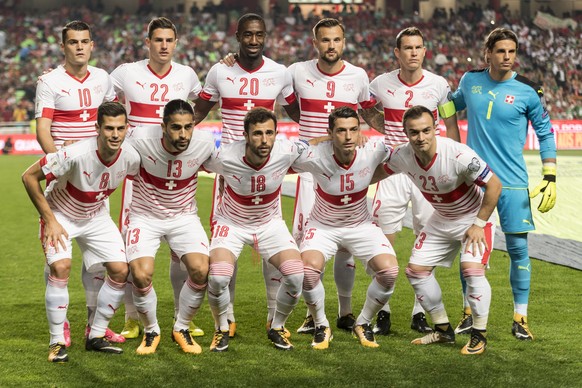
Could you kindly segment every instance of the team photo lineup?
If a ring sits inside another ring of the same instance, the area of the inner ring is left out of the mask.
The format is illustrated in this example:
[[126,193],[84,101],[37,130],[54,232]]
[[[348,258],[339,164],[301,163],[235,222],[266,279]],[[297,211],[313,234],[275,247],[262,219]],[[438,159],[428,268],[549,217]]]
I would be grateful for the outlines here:
[[[247,244],[260,256],[267,297],[266,336],[277,350],[292,350],[291,333],[312,336],[311,349],[329,349],[335,329],[351,332],[357,347],[380,348],[377,338],[391,333],[391,300],[398,275],[406,277],[416,296],[411,302],[410,329],[419,333],[412,345],[454,344],[458,335],[463,339],[462,355],[481,355],[487,348],[487,324],[493,294],[486,273],[497,224],[503,233],[510,262],[510,285],[513,296],[513,320],[506,323],[516,341],[534,340],[528,321],[531,268],[527,234],[535,229],[529,200],[544,214],[556,205],[556,144],[542,87],[513,69],[520,49],[518,33],[506,27],[491,28],[481,39],[485,68],[464,72],[452,90],[446,78],[422,68],[426,52],[424,32],[412,25],[399,30],[392,47],[398,66],[369,80],[367,72],[342,58],[349,32],[338,18],[322,18],[311,27],[315,58],[285,66],[263,55],[270,34],[262,16],[250,12],[239,17],[235,33],[238,47],[211,65],[202,84],[195,68],[174,62],[180,33],[170,18],[156,17],[149,21],[144,42],[148,57],[119,65],[111,73],[90,64],[93,42],[91,26],[81,20],[64,21],[60,45],[64,63],[39,75],[36,86],[35,111],[37,139],[45,155],[22,174],[23,185],[40,216],[40,238],[45,254],[45,304],[50,335],[48,362],[69,362],[70,326],[86,324],[84,345],[87,351],[120,354],[124,350],[115,344],[138,338],[137,355],[155,354],[163,332],[157,318],[158,301],[153,280],[156,254],[163,241],[170,247],[170,280],[174,295],[172,339],[185,354],[200,354],[204,350],[195,340],[209,329],[196,326],[196,317],[206,297],[214,322],[209,352],[226,352],[237,330],[235,290],[238,259]],[[459,289],[463,291],[463,315],[449,317],[434,270],[438,266],[460,271]],[[87,322],[68,322],[70,269],[81,272],[87,307]],[[537,137],[543,170],[536,188],[530,191],[523,149],[530,123]],[[212,204],[210,230],[205,230],[198,214],[197,189],[200,172],[216,174],[212,197],[203,201]],[[281,185],[289,173],[298,176],[291,231],[282,216]],[[410,203],[415,241],[407,256],[397,258],[393,247]],[[326,311],[323,277],[328,260],[333,260],[333,277],[337,290],[338,312]],[[351,309],[356,265],[370,276],[361,311]],[[299,139],[291,140],[276,135],[281,110],[299,126]],[[219,108],[223,127],[218,146],[212,132],[195,128]],[[119,221],[111,218],[109,197],[118,188],[123,192]],[[108,327],[118,308],[125,312],[125,325],[119,334]],[[467,142],[463,145],[456,118],[461,111],[468,120]],[[306,316],[300,328],[285,326],[293,310]],[[361,132],[365,126],[377,131],[379,136],[369,139]],[[73,239],[78,245],[83,260],[73,259]],[[370,208],[367,195],[370,184],[377,188]],[[441,119],[446,133],[438,131]]]

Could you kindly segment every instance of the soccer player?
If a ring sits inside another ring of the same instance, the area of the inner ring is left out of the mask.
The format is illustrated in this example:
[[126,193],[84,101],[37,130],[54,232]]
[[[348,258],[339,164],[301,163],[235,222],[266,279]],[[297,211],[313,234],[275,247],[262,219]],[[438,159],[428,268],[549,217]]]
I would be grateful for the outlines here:
[[336,252],[340,245],[362,261],[368,274],[372,275],[372,280],[368,288],[365,303],[353,326],[352,333],[364,347],[378,347],[370,323],[376,314],[391,296],[398,273],[398,268],[394,250],[380,229],[373,223],[368,209],[366,193],[376,167],[388,159],[392,149],[380,141],[370,141],[363,147],[355,149],[361,135],[357,111],[345,105],[332,111],[328,120],[330,141],[311,147],[306,161],[297,161],[293,168],[297,172],[311,171],[315,184],[315,201],[307,222],[300,248],[304,269],[303,296],[314,320],[315,330],[312,345],[313,349],[327,349],[333,337],[325,311],[325,292],[321,277],[325,264]]
[[[289,68],[293,78],[293,85],[300,104],[299,138],[306,141],[327,134],[329,113],[334,109],[343,106],[348,106],[355,110],[360,109],[373,109],[377,102],[370,95],[368,77],[364,70],[342,59],[345,43],[345,28],[337,19],[323,18],[313,27],[313,45],[319,56],[315,59],[292,64]],[[334,258],[334,277],[337,288],[339,309],[336,324],[338,328],[351,331],[356,320],[352,313],[351,297],[355,274],[355,265],[352,254],[340,247]],[[297,181],[296,198],[293,221],[293,235],[296,241],[300,243],[306,223],[314,202],[313,178],[310,173],[301,173]],[[312,334],[315,329],[313,319],[309,313],[297,333]]]
[[[125,110],[121,104],[114,102],[105,102],[97,109],[97,136],[77,142],[54,153],[49,153],[26,170],[22,177],[26,190],[41,217],[40,238],[50,270],[45,296],[46,308],[50,334],[49,361],[62,363],[68,361],[63,328],[69,304],[68,282],[72,257],[72,240],[75,239],[83,254],[83,260],[88,272],[100,271],[104,265],[108,275],[98,294],[96,311],[86,343],[86,350],[121,353],[122,349],[111,346],[105,335],[109,321],[122,301],[128,270],[123,240],[109,214],[106,199],[127,176],[137,174],[139,166],[139,155],[131,146],[123,145],[127,127],[127,118]],[[44,196],[40,182],[46,179],[48,184]]]
[[[531,264],[528,252],[528,233],[534,229],[529,198],[542,194],[542,199],[538,207],[541,212],[552,210],[556,200],[556,146],[552,128],[541,87],[512,70],[517,57],[518,39],[514,32],[506,28],[496,28],[488,35],[484,43],[484,56],[489,68],[465,73],[452,97],[457,112],[467,108],[468,126],[468,143],[492,168],[498,175],[504,187],[497,207],[501,226],[506,238],[506,245],[510,258],[510,281],[513,293],[514,309],[512,333],[519,340],[532,340],[533,336],[529,328],[527,319],[531,274]],[[528,196],[528,176],[522,152],[530,122],[539,140],[543,180]],[[466,311],[458,328],[470,327],[470,319],[475,320],[470,311]]]
[[155,256],[163,238],[185,266],[189,275],[181,290],[178,313],[173,328],[172,337],[185,353],[201,354],[201,348],[194,340],[189,331],[189,325],[201,304],[206,291],[209,261],[208,252],[208,239],[197,214],[196,193],[199,167],[210,155],[214,148],[213,134],[205,131],[194,131],[194,112],[190,103],[176,98],[165,105],[162,124],[135,128],[130,137],[131,143],[141,155],[140,173],[135,178],[126,239],[127,254],[133,279],[133,296],[135,305],[144,328],[143,340],[135,352],[140,355],[154,354],[160,341],[160,328],[157,318],[157,296],[152,284]]
[[389,174],[400,173],[407,174],[426,199],[431,203],[435,210],[417,237],[406,270],[406,274],[424,310],[428,312],[435,327],[434,331],[412,341],[413,344],[424,345],[435,343],[455,343],[455,334],[451,326],[443,303],[441,289],[433,273],[435,266],[450,267],[461,247],[461,269],[468,286],[468,299],[474,313],[473,326],[470,339],[460,352],[467,355],[483,353],[486,347],[486,328],[491,298],[491,288],[485,276],[485,270],[492,247],[492,238],[495,227],[489,220],[498,200],[501,190],[501,183],[485,162],[469,147],[453,140],[437,136],[433,111],[423,106],[415,106],[404,112],[403,127],[409,142],[395,148],[390,160],[385,164],[385,172]]
[[[149,53],[148,58],[137,62],[123,64],[116,68],[111,74],[115,90],[121,100],[125,100],[130,126],[135,127],[162,123],[163,109],[165,104],[173,99],[194,100],[202,89],[197,75],[191,67],[173,62],[172,58],[178,42],[177,30],[172,21],[164,17],[153,18],[148,25],[145,43]],[[174,318],[178,315],[180,294],[182,287],[188,276],[188,272],[181,268],[179,258],[172,252],[170,266],[170,279],[174,293]],[[133,301],[130,283],[127,288],[125,301],[126,313],[126,321],[121,334],[127,338],[138,338],[140,331],[138,316]],[[126,231],[127,215],[131,201],[132,180],[127,180],[124,185],[124,191],[120,221],[122,233]],[[201,336],[205,333],[192,323],[190,329],[193,336]]]
[[[195,124],[199,123],[204,119],[215,104],[220,101],[222,120],[221,144],[229,144],[235,141],[244,140],[243,120],[246,113],[254,107],[260,106],[270,110],[274,109],[275,102],[282,105],[290,117],[295,121],[299,122],[299,107],[293,91],[291,75],[285,67],[264,56],[263,52],[267,34],[264,20],[261,16],[251,13],[243,15],[238,21],[236,36],[239,46],[238,53],[234,56],[236,61],[233,67],[225,63],[217,63],[210,69],[203,89],[195,104]],[[236,324],[233,309],[235,280],[233,280],[230,291],[231,301],[228,316],[230,323],[230,329],[229,336],[234,337],[236,330]],[[267,293],[278,290],[279,282],[270,281],[271,276],[265,278]],[[218,204],[221,182],[220,178],[215,181],[213,204]],[[275,307],[273,298],[267,298],[271,303],[269,309],[268,321],[272,319]],[[233,278],[236,279],[236,264]],[[270,265],[263,260],[263,266]]]
[[[363,117],[370,115],[368,120],[373,122],[375,128],[380,128],[385,135],[387,144],[393,147],[408,141],[402,127],[403,114],[410,106],[422,105],[432,110],[435,121],[439,118],[438,112],[444,113],[444,109],[447,105],[450,87],[444,78],[422,68],[426,50],[423,33],[417,27],[408,27],[398,33],[394,53],[401,68],[380,75],[373,80],[370,85],[371,92],[379,101],[383,108],[383,114],[373,110],[362,112]],[[416,236],[423,227],[434,210],[406,174],[397,174],[379,182],[373,204],[373,217],[393,246],[397,233],[402,230],[403,220],[408,207],[408,202],[412,202],[413,231]],[[422,333],[431,331],[420,303],[415,300],[410,328]],[[375,334],[388,335],[391,326],[390,306],[386,304],[378,314],[374,328]],[[455,115],[450,113],[443,116],[447,131],[447,136],[459,142],[459,132]]]
[[[92,138],[97,135],[95,128],[98,107],[105,101],[112,101],[116,98],[112,83],[106,71],[89,65],[90,56],[94,46],[89,25],[81,21],[72,21],[63,26],[61,47],[65,60],[63,65],[39,77],[36,90],[35,113],[37,128],[37,139],[45,154],[54,153],[64,145],[87,138]],[[97,297],[100,288],[103,284],[104,274],[89,273],[82,265],[82,280],[85,291],[88,316],[88,331],[96,309]],[[124,342],[125,338],[108,329],[107,338],[113,342]],[[70,347],[71,342],[69,321],[65,321],[65,344]],[[49,268],[45,267],[45,280],[48,281]]]
[[296,244],[282,218],[280,200],[281,185],[288,169],[307,147],[304,143],[276,139],[277,118],[273,112],[258,106],[247,113],[244,120],[244,140],[222,145],[204,165],[204,169],[221,174],[224,178],[224,190],[221,201],[217,207],[213,224],[210,251],[210,266],[208,284],[208,300],[215,320],[216,330],[210,349],[216,352],[228,350],[229,328],[227,312],[230,299],[229,288],[235,264],[245,244],[251,245],[262,258],[280,271],[282,278],[276,297],[276,311],[267,331],[268,337],[277,349],[289,350],[294,347],[287,338],[288,333],[283,326],[300,298],[303,280],[303,264]]

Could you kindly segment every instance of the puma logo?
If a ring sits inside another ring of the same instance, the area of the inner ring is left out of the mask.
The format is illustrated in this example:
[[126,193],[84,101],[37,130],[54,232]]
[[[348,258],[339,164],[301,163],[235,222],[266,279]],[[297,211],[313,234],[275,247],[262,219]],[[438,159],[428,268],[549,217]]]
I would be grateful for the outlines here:
[[331,176],[329,176],[326,174],[321,174],[328,179],[330,182],[331,180]]
[[237,180],[239,184],[243,183],[241,181],[242,177],[240,178],[234,175],[232,175],[233,178]]
[[108,304],[108,307],[112,309],[115,314],[116,312],[119,308],[118,306],[118,308],[114,308],[111,304]]
[[395,91],[393,91],[389,89],[387,89],[386,92],[394,97],[395,95]]
[[481,301],[482,295],[478,295],[470,294],[469,297],[478,301]]
[[67,91],[63,89],[61,89],[61,93],[62,92],[68,95],[69,97],[70,95],[70,89]]
[[83,171],[83,174],[88,177],[89,180],[91,178],[91,174],[94,172],[87,173],[89,172]]
[[68,308],[68,304],[64,304],[66,305],[61,305],[56,308],[58,309],[66,309]]
[[307,84],[308,83],[313,87],[314,87],[314,83],[317,81],[312,81],[308,79],[306,79]]
[[276,282],[281,283],[282,276],[281,278],[277,278],[273,277],[269,280]]
[[348,264],[350,263],[346,264],[346,267],[349,268],[355,269],[356,267],[356,265],[354,264]]
[[234,85],[236,77],[232,78],[230,77],[226,77],[226,79],[232,83]]
[[496,99],[496,97],[499,93],[500,92],[495,93],[492,91],[488,91],[488,95],[489,93],[492,97],[493,96],[494,99]]
[[147,156],[147,158],[153,162],[155,165],[157,162],[157,160],[151,156]]
[[424,299],[424,295],[416,295],[416,299],[420,302],[422,302]]
[[142,89],[146,90],[145,89],[145,82],[143,83],[138,82],[140,81],[136,81],[136,84],[142,87]]

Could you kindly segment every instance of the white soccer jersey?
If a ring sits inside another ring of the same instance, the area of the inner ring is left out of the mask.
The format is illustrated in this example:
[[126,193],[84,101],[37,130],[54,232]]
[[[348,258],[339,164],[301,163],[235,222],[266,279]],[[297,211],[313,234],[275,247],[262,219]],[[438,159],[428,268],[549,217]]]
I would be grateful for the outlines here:
[[390,159],[384,166],[388,173],[406,173],[439,215],[447,219],[454,220],[466,217],[474,217],[479,211],[484,193],[480,187],[484,186],[493,174],[488,165],[471,149],[467,146],[447,138],[436,137],[437,147],[435,158],[426,166],[420,166],[409,143],[400,146],[395,149]]
[[47,118],[52,120],[50,132],[57,149],[67,140],[78,140],[97,136],[95,125],[97,118],[97,108],[105,101],[113,101],[116,97],[111,79],[106,71],[90,66],[84,79],[78,79],[67,72],[61,64],[57,68],[39,78],[36,90],[36,98],[35,117]]
[[128,122],[132,126],[158,124],[162,122],[164,106],[172,99],[195,100],[202,88],[197,75],[191,67],[172,62],[170,70],[162,76],[157,75],[149,66],[149,60],[145,59],[137,62],[122,64],[112,72],[111,76],[116,92],[122,92],[125,97],[125,104],[128,114]]
[[[444,78],[426,70],[423,70],[423,76],[417,83],[410,85],[405,83],[399,76],[399,69],[376,77],[370,84],[370,90],[372,94],[383,106],[385,119],[384,124],[385,133],[387,143],[393,147],[399,144],[409,142],[403,131],[402,120],[405,111],[411,107],[417,105],[421,105],[426,107],[433,112],[434,119],[438,121],[438,106],[443,104],[449,101],[447,97],[450,92],[450,88],[447,82]],[[439,131],[437,127],[437,135],[439,135]]]
[[198,211],[195,196],[197,188],[198,170],[201,165],[210,155],[214,148],[214,141],[213,136],[210,132],[194,130],[189,147],[183,152],[176,154],[171,153],[165,149],[162,143],[162,130],[160,125],[142,126],[132,131],[128,139],[142,157],[139,172],[134,181],[130,211],[130,218],[132,213],[156,217],[162,219],[172,218],[181,214],[194,214]]
[[70,218],[79,220],[92,218],[103,212],[108,212],[105,201],[110,195],[124,180],[126,176],[134,176],[138,173],[140,157],[134,148],[127,144],[123,145],[117,158],[109,164],[105,164],[100,158],[97,152],[98,147],[96,138],[84,140],[63,148],[55,153],[50,153],[41,159],[40,164],[47,180],[47,187],[45,194],[51,208],[59,211]]
[[367,204],[367,191],[376,167],[388,159],[393,150],[382,141],[370,141],[363,147],[356,150],[355,158],[349,166],[343,166],[338,163],[333,153],[332,143],[328,141],[314,147],[305,152],[306,156],[299,159],[293,167],[295,171],[312,173],[315,183],[315,201],[308,220],[314,220],[322,224],[332,226],[355,226],[371,220]]
[[232,67],[219,63],[215,64],[208,73],[200,98],[209,101],[220,101],[223,125],[221,143],[227,144],[244,139],[243,132],[244,132],[243,123],[244,117],[248,111],[255,107],[260,106],[273,111],[275,102],[283,105],[287,105],[295,101],[291,76],[288,70],[284,66],[277,63],[263,56],[263,64],[257,69],[250,71],[242,68],[238,62]]
[[293,86],[299,101],[301,113],[299,133],[300,139],[307,140],[326,135],[328,126],[328,116],[333,109],[343,106],[348,106],[357,111],[359,107],[366,109],[376,105],[376,100],[371,97],[369,87],[369,79],[364,70],[345,61],[341,70],[333,74],[327,74],[320,70],[317,64],[317,59],[295,63],[289,67],[293,80]]
[[235,225],[254,227],[263,225],[274,219],[281,219],[280,192],[283,180],[289,168],[300,156],[308,146],[302,142],[293,142],[283,139],[275,141],[270,155],[266,162],[260,167],[254,167],[247,162],[245,156],[246,141],[240,141],[222,146],[213,153],[211,157],[204,165],[204,169],[221,174],[225,178],[224,192],[221,200],[216,209],[216,216],[232,221]]

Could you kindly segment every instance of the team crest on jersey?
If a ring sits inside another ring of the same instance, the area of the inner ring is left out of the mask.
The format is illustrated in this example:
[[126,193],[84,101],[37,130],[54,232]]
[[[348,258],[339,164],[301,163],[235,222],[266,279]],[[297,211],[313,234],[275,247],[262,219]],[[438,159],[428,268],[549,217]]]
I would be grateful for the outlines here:
[[273,180],[277,180],[281,179],[281,177],[285,175],[286,171],[287,170],[280,170],[273,172],[272,177]]
[[468,166],[468,170],[472,172],[477,172],[480,168],[480,163],[478,159],[474,157],[473,157],[469,165]]
[[180,91],[185,90],[185,88],[183,82],[180,82],[173,85],[173,90],[177,92]]
[[363,178],[370,174],[371,174],[371,169],[368,167],[364,168],[366,169],[360,170],[358,174],[360,178]]
[[472,86],[471,89],[472,94],[482,94],[482,86],[478,85],[476,86]]
[[431,100],[436,99],[434,95],[429,91],[426,91],[422,93],[422,97],[427,100]]
[[123,179],[127,174],[127,170],[123,170],[118,172],[117,171],[116,178],[119,179]]
[[450,177],[449,176],[445,174],[446,175],[442,175],[437,178],[437,182],[442,185],[443,185],[451,181]]
[[199,164],[199,162],[198,158],[193,158],[195,159],[190,159],[187,161],[187,165],[189,168],[193,168]]
[[103,94],[103,89],[102,85],[98,84],[100,85],[96,85],[93,89],[93,92],[96,94]]
[[266,78],[268,79],[264,79],[262,82],[264,86],[274,86],[276,83],[274,78]]
[[513,104],[515,100],[515,96],[511,95],[506,95],[504,101],[505,103],[513,105]]
[[351,84],[344,84],[343,89],[348,92],[352,92],[355,91],[355,87],[353,83],[349,83]]

